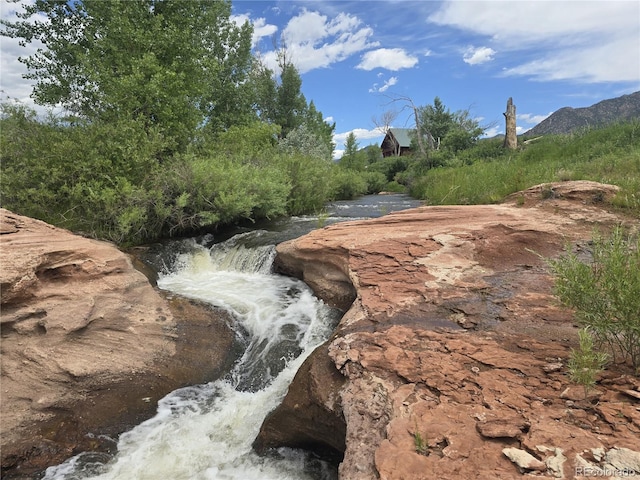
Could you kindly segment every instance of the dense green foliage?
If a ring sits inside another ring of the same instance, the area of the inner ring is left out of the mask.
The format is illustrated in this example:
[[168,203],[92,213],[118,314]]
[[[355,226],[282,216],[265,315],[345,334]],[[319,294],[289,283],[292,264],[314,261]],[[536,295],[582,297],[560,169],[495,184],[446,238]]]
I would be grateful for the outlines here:
[[38,0],[25,6],[25,12],[17,22],[2,21],[2,35],[18,38],[27,43],[39,40],[46,47],[23,60],[35,85],[33,95],[38,104],[64,108],[65,117],[42,120],[20,105],[3,104],[0,126],[3,207],[86,234],[123,243],[138,243],[166,235],[184,234],[239,221],[319,210],[342,189],[341,175],[334,175],[332,136],[336,125],[325,122],[313,102],[308,103],[301,91],[302,81],[295,66],[286,60],[286,50],[282,50],[279,75],[265,67],[251,52],[252,27],[247,23],[239,27],[231,19],[230,1],[134,0],[86,0],[75,2]]
[[96,237],[108,239],[120,243],[137,243],[167,235],[179,235],[235,222],[242,219],[256,219],[321,210],[335,195],[334,172],[339,169],[328,159],[326,145],[302,126],[288,137],[278,141],[278,126],[261,122],[233,127],[221,133],[213,140],[204,140],[173,156],[158,156],[165,148],[164,138],[138,121],[95,122],[70,126],[54,120],[41,121],[24,108],[4,105],[0,127],[3,206],[17,212]]
[[616,228],[609,237],[595,234],[591,249],[592,260],[588,262],[581,261],[578,254],[568,249],[559,259],[548,261],[556,277],[555,292],[563,303],[575,309],[578,320],[593,336],[599,346],[607,345],[614,354],[622,354],[623,358],[630,360],[634,368],[640,368],[640,277],[640,238],[636,234],[635,238],[625,235],[621,228]]
[[432,151],[445,150],[453,153],[470,148],[475,144],[484,130],[471,116],[469,110],[464,110],[453,112],[446,108],[439,97],[435,97],[433,105],[418,107],[416,114],[418,121],[417,135],[420,134],[426,141],[427,149]]

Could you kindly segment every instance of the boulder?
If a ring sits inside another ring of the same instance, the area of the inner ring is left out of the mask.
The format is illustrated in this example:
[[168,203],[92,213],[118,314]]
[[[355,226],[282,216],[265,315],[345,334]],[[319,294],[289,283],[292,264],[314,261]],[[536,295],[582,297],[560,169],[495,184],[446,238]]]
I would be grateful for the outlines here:
[[154,414],[157,400],[178,387],[213,380],[225,370],[234,338],[226,315],[193,302],[163,294],[152,287],[145,276],[134,268],[130,258],[111,244],[80,237],[42,222],[0,208],[0,279],[2,291],[1,344],[2,362],[0,395],[2,414],[0,433],[3,478],[30,478],[49,465],[56,464],[81,451],[112,448],[118,434]]
[[[572,312],[559,306],[552,292],[552,280],[544,258],[560,254],[568,241],[588,256],[588,243],[595,227],[603,228],[622,223],[638,229],[639,221],[608,210],[606,204],[618,188],[587,181],[540,185],[514,195],[501,205],[423,207],[390,214],[377,219],[334,224],[278,246],[277,270],[304,280],[327,302],[346,311],[326,349],[333,366],[327,366],[324,350],[306,360],[303,371],[314,371],[318,362],[329,379],[339,371],[345,381],[327,381],[320,397],[303,375],[296,377],[285,400],[274,415],[304,417],[290,400],[307,395],[305,403],[315,412],[325,412],[320,426],[335,418],[344,418],[345,450],[339,473],[341,480],[403,479],[513,478],[530,469],[548,476],[571,478],[579,454],[586,450],[621,448],[639,451],[640,411],[629,406],[626,391],[637,391],[638,380],[621,366],[613,366],[599,382],[598,415],[590,402],[566,400],[560,395],[571,385],[565,371],[568,357],[577,337]],[[278,438],[314,438],[317,445],[326,441],[321,428],[317,435],[307,423],[302,431],[289,422],[271,423],[261,433],[261,445],[278,446]],[[502,451],[523,451],[537,461],[529,463],[511,462]],[[339,399],[327,405],[326,398]]]

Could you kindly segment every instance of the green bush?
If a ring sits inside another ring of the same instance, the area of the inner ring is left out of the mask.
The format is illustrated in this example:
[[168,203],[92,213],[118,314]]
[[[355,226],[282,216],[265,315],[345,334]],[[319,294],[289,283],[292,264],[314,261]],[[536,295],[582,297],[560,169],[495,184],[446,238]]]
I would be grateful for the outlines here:
[[588,263],[581,261],[577,253],[569,251],[557,259],[549,260],[549,264],[556,277],[554,291],[564,304],[575,309],[576,316],[581,326],[588,328],[599,347],[607,346],[615,356],[620,353],[623,359],[629,359],[636,370],[640,365],[640,244],[638,235],[634,238],[624,235],[621,228],[615,228],[611,235],[605,238],[599,234],[594,235],[591,254],[593,259]]
[[404,193],[406,190],[405,186],[402,185],[396,181],[391,181],[393,182],[388,182],[384,190],[388,192],[400,193]]
[[385,190],[387,183],[387,177],[382,173],[373,171],[369,171],[365,173],[365,177],[367,184],[367,194],[375,194]]
[[177,156],[172,164],[171,169],[158,175],[156,181],[164,193],[164,197],[169,213],[165,231],[169,234],[184,234],[196,229],[232,223],[241,219],[268,218],[285,214],[290,187],[285,176],[277,165],[271,164],[257,166],[250,162],[244,163],[240,160],[222,155],[205,156],[190,154]]
[[0,129],[0,159],[3,175],[2,190],[3,206],[18,213],[40,219],[56,225],[93,236],[117,242],[137,242],[153,237],[159,233],[159,223],[155,217],[155,206],[162,196],[149,187],[148,181],[160,167],[165,143],[161,136],[137,121],[123,120],[112,123],[72,124],[53,118],[43,122],[37,120],[35,115],[22,107],[4,105]]
[[332,179],[332,199],[347,200],[355,198],[368,192],[368,184],[367,179],[361,172],[337,166],[333,168]]
[[331,197],[332,192],[331,169],[332,165],[327,161],[297,153],[282,154],[278,162],[284,178],[288,179],[290,189],[287,201],[286,212],[292,215],[298,215],[303,213],[320,211]]
[[572,349],[568,367],[571,380],[583,386],[585,399],[588,398],[588,392],[596,385],[597,376],[603,369],[609,356],[605,353],[596,351],[594,345],[594,340],[588,328],[586,327],[579,330],[578,334],[579,338],[579,349]]

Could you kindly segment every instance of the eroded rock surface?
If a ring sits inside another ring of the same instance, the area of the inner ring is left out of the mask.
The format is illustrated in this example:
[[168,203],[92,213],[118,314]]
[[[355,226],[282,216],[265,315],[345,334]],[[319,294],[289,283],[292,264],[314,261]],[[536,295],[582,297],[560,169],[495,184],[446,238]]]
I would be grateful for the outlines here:
[[112,437],[154,413],[158,399],[176,388],[217,378],[227,363],[234,337],[228,326],[226,316],[189,301],[162,295],[151,286],[144,275],[133,268],[129,257],[110,244],[83,238],[41,222],[0,209],[0,276],[2,295],[1,447],[3,478],[32,478],[33,473],[84,450],[109,448],[108,436]]
[[[595,227],[605,228],[621,222],[638,229],[638,222],[607,211],[605,201],[615,194],[617,188],[584,181],[538,186],[514,195],[503,205],[425,207],[391,214],[378,219],[332,225],[278,246],[279,270],[305,280],[327,303],[348,309],[332,339],[325,346],[334,368],[342,374],[345,382],[329,381],[336,373],[325,367],[327,381],[315,378],[313,382],[327,386],[321,397],[315,398],[302,377],[293,382],[288,397],[272,417],[305,416],[291,399],[307,392],[311,403],[333,408],[328,417],[343,416],[346,435],[344,458],[339,470],[341,480],[406,479],[514,478],[524,474],[556,478],[573,478],[581,465],[606,468],[609,452],[640,452],[640,409],[635,392],[640,392],[640,380],[624,367],[612,367],[601,377],[598,388],[590,398],[568,396],[575,389],[566,376],[566,363],[577,334],[571,312],[559,307],[551,292],[552,282],[543,258],[559,254],[568,241],[588,255],[588,243]],[[272,446],[267,431],[276,431],[280,425],[266,421],[261,442]],[[289,425],[281,425],[288,431],[277,434],[292,443],[298,432]],[[326,359],[320,353],[308,359],[307,372]],[[314,436],[307,423],[304,434],[307,441]]]

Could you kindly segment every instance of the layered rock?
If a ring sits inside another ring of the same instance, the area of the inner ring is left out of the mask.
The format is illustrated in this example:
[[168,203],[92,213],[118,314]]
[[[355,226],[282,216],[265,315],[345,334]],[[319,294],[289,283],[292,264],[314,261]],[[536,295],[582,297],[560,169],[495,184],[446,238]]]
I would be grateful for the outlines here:
[[226,365],[234,338],[225,315],[184,299],[166,297],[154,289],[143,274],[133,268],[131,259],[111,244],[83,238],[41,222],[0,209],[0,278],[2,293],[1,447],[3,478],[32,478],[33,473],[83,450],[113,448],[113,437],[154,413],[157,400],[176,388],[217,378]]
[[[640,413],[637,401],[640,383],[625,367],[613,366],[603,375],[593,398],[585,399],[566,377],[566,362],[577,335],[571,312],[561,308],[551,293],[552,281],[543,258],[559,254],[568,242],[588,254],[588,242],[595,226],[602,228],[623,222],[637,229],[638,221],[624,218],[603,208],[617,188],[588,181],[538,186],[513,196],[503,205],[426,207],[395,213],[373,220],[336,224],[278,246],[277,264],[280,271],[304,279],[326,302],[343,308],[351,302],[333,338],[307,362],[302,371],[316,371],[313,384],[326,386],[320,395],[303,375],[297,377],[282,405],[265,423],[257,444],[267,446],[322,443],[334,449],[339,439],[327,437],[323,428],[316,436],[309,426],[343,419],[345,435],[344,459],[340,467],[340,479],[512,478],[527,473],[559,478],[572,478],[581,464],[604,469],[608,452],[626,448],[632,455],[640,450]],[[294,399],[307,395],[304,405]],[[335,372],[342,374],[342,381],[336,381]],[[334,367],[327,367],[327,353]],[[326,371],[326,380],[317,375]]]

